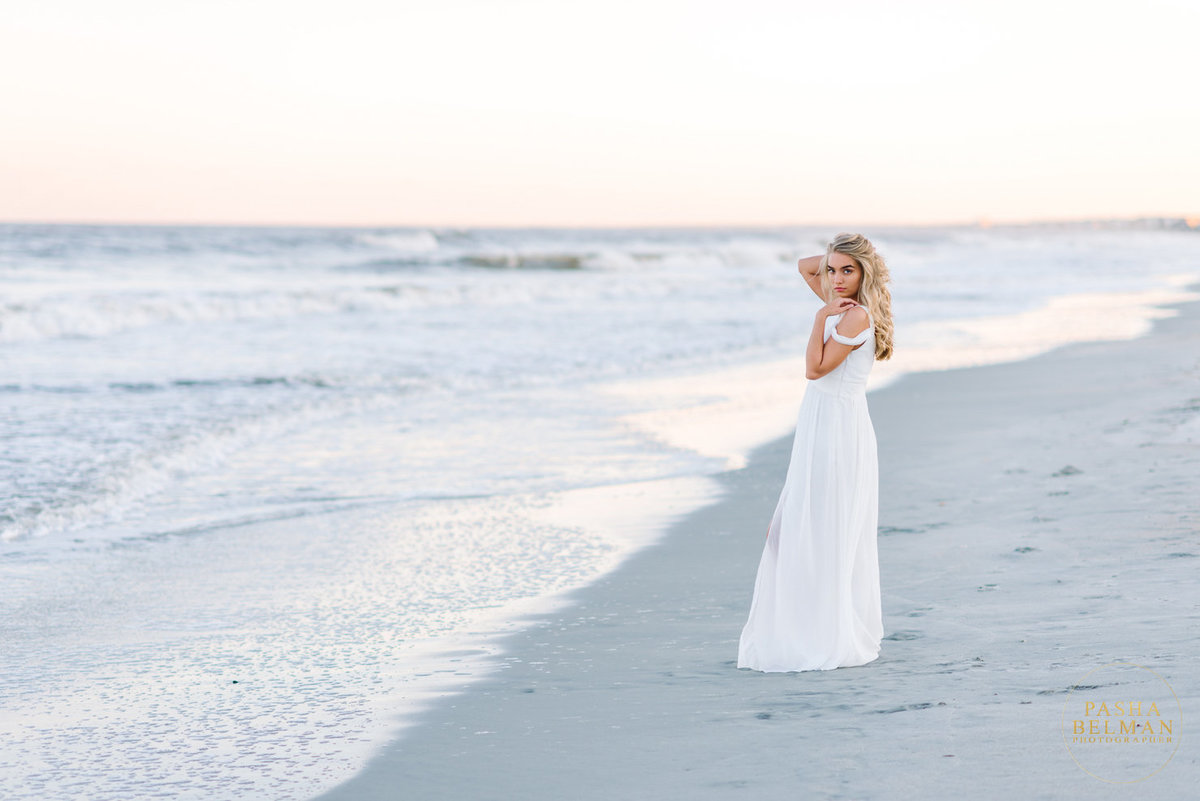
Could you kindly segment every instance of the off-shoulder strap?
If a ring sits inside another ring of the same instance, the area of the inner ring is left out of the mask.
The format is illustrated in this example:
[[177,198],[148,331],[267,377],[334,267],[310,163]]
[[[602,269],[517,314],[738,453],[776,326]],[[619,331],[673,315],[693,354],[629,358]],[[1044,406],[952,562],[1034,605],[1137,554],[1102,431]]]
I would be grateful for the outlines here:
[[830,336],[836,341],[843,344],[857,346],[867,341],[873,334],[874,327],[873,320],[868,310],[868,327],[854,337],[847,337],[841,334],[836,331],[836,324],[839,323],[845,312],[830,319],[835,320],[835,324],[830,330]]
[[843,344],[856,346],[864,343],[873,335],[873,328],[870,326],[854,337],[847,337],[840,334],[834,329],[831,333],[831,337],[836,341]]

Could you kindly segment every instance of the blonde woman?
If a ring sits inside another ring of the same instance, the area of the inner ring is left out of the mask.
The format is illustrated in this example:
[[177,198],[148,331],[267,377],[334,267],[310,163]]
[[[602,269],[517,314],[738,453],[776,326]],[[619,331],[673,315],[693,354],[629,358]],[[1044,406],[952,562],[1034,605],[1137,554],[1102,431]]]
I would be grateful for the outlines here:
[[806,390],[801,405],[789,467],[760,562],[748,619],[740,637],[738,667],[768,672],[823,670],[864,664],[877,659],[883,634],[876,539],[878,515],[878,461],[876,440],[864,389],[874,361],[888,359],[892,353],[890,278],[885,261],[865,236],[843,233],[830,242],[824,255],[800,259],[799,268],[811,288],[826,305],[817,312],[806,352]]

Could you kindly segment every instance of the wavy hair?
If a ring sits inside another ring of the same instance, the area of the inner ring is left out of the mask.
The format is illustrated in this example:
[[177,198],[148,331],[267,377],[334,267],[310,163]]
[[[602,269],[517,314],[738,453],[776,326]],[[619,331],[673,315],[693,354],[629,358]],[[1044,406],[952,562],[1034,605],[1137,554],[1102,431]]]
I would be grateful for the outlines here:
[[891,295],[888,286],[890,282],[890,272],[882,255],[878,253],[870,241],[860,234],[840,233],[829,244],[820,264],[819,274],[823,293],[827,303],[833,302],[832,285],[827,272],[830,254],[837,252],[851,257],[862,269],[863,275],[858,294],[859,303],[866,307],[875,326],[875,354],[877,360],[888,360],[893,354],[893,328]]

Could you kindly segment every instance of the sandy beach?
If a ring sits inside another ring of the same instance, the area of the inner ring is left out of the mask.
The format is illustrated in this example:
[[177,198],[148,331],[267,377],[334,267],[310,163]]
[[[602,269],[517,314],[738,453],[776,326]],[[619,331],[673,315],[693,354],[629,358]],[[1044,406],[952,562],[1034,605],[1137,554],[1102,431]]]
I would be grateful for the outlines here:
[[[747,612],[762,536],[784,475],[791,437],[757,450],[746,467],[722,474],[723,500],[680,521],[660,542],[636,554],[612,574],[570,596],[571,604],[502,641],[499,671],[435,706],[354,778],[320,799],[567,799],[752,797],[762,799],[1124,798],[1147,792],[1162,798],[1187,798],[1200,779],[1193,738],[1200,604],[1194,574],[1200,551],[1200,517],[1195,502],[1200,465],[1200,302],[1175,304],[1179,315],[1156,321],[1151,335],[1128,341],[1073,344],[1022,362],[908,375],[868,396],[880,455],[880,556],[885,632],[882,656],[868,666],[796,674],[763,674],[735,669],[737,640]],[[1061,730],[1068,693],[1086,674],[1112,661],[1142,664],[1169,682],[1182,707],[1181,744],[1163,767],[1142,782],[1118,784],[1090,775],[1073,760]]]
[[[975,4],[701,3],[215,3],[49,3],[19,3],[0,29],[8,75],[0,199],[0,801],[701,801],[1200,798],[1200,583],[1200,117],[1193,96],[1200,2]],[[761,674],[740,639],[747,622],[796,635],[829,622],[818,610],[827,581],[869,602],[838,606],[838,635],[860,628],[853,668]],[[804,378],[826,306],[839,297],[867,307],[883,362],[862,346],[814,385]],[[797,580],[775,582],[779,604],[754,591],[774,510],[819,497],[799,535],[768,538]]]

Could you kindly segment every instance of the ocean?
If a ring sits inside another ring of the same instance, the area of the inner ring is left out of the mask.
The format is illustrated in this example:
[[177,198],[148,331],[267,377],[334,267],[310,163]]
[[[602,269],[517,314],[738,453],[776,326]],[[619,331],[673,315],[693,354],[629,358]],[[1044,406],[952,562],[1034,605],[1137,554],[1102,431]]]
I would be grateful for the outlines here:
[[[0,736],[0,795],[6,798],[140,798],[307,798],[355,772],[376,748],[433,702],[504,663],[494,639],[653,541],[667,521],[712,499],[712,474],[738,466],[755,445],[788,433],[803,390],[803,350],[819,302],[796,273],[796,258],[818,253],[837,231],[823,228],[570,230],[116,226],[0,224]],[[868,229],[892,271],[896,360],[878,365],[880,384],[910,372],[1023,358],[1070,341],[1138,336],[1200,277],[1200,232],[1178,221],[1133,224]],[[757,548],[765,521],[747,521],[747,547]]]

